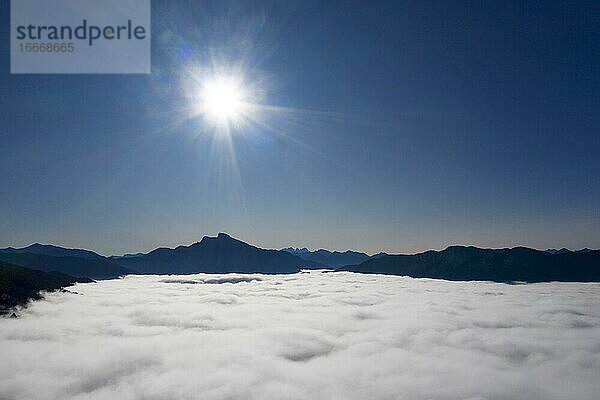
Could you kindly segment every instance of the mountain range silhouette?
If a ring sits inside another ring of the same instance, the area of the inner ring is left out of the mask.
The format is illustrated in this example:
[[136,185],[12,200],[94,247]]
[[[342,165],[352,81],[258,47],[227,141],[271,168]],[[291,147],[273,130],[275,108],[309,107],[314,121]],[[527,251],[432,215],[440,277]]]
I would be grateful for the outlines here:
[[403,275],[418,278],[428,278],[452,280],[483,280],[501,282],[590,281],[600,281],[600,251],[587,249],[573,251],[566,249],[542,251],[524,247],[496,249],[484,249],[475,247],[452,246],[440,251],[432,250],[417,254],[405,255],[390,255],[382,253],[372,256],[350,250],[343,252],[320,249],[312,252],[305,248],[263,249],[234,238],[225,233],[220,233],[215,237],[204,236],[201,241],[188,246],[179,246],[175,248],[158,248],[148,253],[105,257],[89,250],[64,248],[51,245],[34,244],[20,249],[12,248],[0,249],[0,260],[19,266],[45,271],[54,271],[77,277],[100,279],[113,278],[129,274],[179,274],[208,273],[259,273],[272,274],[295,273],[303,269],[325,268],[363,273]]

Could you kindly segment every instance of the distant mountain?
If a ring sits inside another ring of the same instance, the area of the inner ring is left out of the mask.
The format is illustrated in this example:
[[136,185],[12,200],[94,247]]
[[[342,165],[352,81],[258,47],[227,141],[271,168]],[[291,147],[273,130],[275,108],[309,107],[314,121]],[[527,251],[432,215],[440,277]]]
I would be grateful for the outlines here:
[[507,249],[484,249],[473,247],[453,246],[441,251],[430,251],[413,255],[388,255],[375,259],[371,259],[355,266],[348,266],[338,269],[352,272],[402,275],[418,278],[429,278],[466,281],[473,280],[484,280],[500,282],[512,282],[519,281],[530,282],[567,281],[595,282],[600,281],[600,250],[584,252],[559,252],[555,254],[522,247]]
[[134,254],[125,254],[121,256],[116,256],[114,255],[107,257],[112,260],[117,260],[125,258],[139,257],[145,255],[144,253],[136,253]]
[[322,264],[306,260],[284,251],[262,249],[233,238],[224,233],[219,233],[217,237],[204,237],[200,242],[187,246],[180,246],[174,249],[160,248],[141,256],[120,258],[113,260],[121,265],[143,273],[164,274],[186,274],[203,272],[210,273],[226,273],[230,272],[249,273],[294,273],[303,268],[324,268]]
[[380,252],[376,254],[372,256],[371,255],[371,259],[375,259],[388,255],[388,254],[384,252]]
[[550,248],[552,249],[548,249],[544,251],[547,253],[554,254],[576,253],[586,253],[594,251],[588,248],[584,248],[577,250],[572,251],[572,250],[566,248],[556,249]]
[[70,249],[49,245],[34,244],[20,249],[12,248],[0,249],[0,261],[28,268],[46,271],[55,271],[72,276],[96,279],[108,279],[135,273],[169,274],[212,273],[294,273],[303,268],[324,268],[329,267],[348,271],[372,273],[402,275],[453,280],[488,280],[502,282],[518,281],[539,282],[555,280],[560,281],[600,281],[600,250],[583,249],[574,251],[565,248],[540,251],[522,247],[507,249],[482,249],[474,247],[453,246],[441,251],[430,251],[413,255],[390,255],[380,253],[370,257],[364,253],[352,251],[341,252],[325,250],[311,251],[305,248],[286,248],[282,250],[269,250],[256,247],[233,238],[221,232],[217,237],[204,237],[201,241],[189,246],[180,246],[174,249],[160,248],[146,254],[142,253],[105,257],[88,250]]
[[40,299],[40,290],[53,291],[73,284],[76,282],[92,282],[88,279],[77,278],[56,272],[44,272],[14,265],[0,261],[0,315],[6,313],[12,308],[19,305],[25,305],[30,299]]
[[352,251],[349,250],[344,252],[332,251],[321,249],[315,251],[311,251],[306,248],[297,248],[290,247],[282,249],[283,250],[297,256],[305,260],[311,261],[334,268],[349,265],[359,264],[369,259],[371,257],[364,253]]
[[76,257],[95,260],[105,259],[107,258],[88,250],[64,248],[52,245],[45,245],[36,243],[29,246],[21,248],[15,248],[9,247],[4,249],[0,249],[0,253],[14,253],[19,254],[28,253],[53,256],[58,257]]
[[43,271],[54,271],[77,277],[85,277],[95,279],[108,279],[134,273],[131,269],[126,268],[104,257],[97,259],[68,256],[55,256],[40,254],[0,251],[0,260],[9,263],[20,266]]
[[296,255],[308,254],[312,253],[307,247],[301,248],[288,247],[281,249],[281,250],[289,252]]
[[546,253],[555,254],[560,254],[569,253],[572,251],[566,248],[556,249],[551,248],[553,249],[549,249],[545,250]]

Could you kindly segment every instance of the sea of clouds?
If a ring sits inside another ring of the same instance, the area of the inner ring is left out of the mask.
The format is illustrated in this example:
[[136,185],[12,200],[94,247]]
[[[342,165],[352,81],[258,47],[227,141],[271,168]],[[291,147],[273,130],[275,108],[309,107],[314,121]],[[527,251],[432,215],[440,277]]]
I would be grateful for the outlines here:
[[600,394],[600,284],[557,283],[512,285],[478,282],[458,282],[346,273],[309,272],[291,275],[230,275],[136,276],[69,287],[74,293],[52,293],[21,311],[19,319],[0,318],[0,399],[204,399],[529,399],[597,399]]

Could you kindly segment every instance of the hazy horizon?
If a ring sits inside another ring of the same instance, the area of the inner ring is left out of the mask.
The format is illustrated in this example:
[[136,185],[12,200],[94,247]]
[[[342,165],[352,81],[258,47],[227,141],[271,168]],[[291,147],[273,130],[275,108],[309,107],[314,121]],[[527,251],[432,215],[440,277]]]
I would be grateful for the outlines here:
[[128,254],[146,253],[159,248],[168,248],[173,249],[179,246],[190,246],[201,241],[203,237],[216,237],[219,233],[224,233],[235,239],[237,239],[254,246],[265,249],[272,249],[279,250],[290,247],[299,249],[306,248],[310,251],[322,250],[336,251],[340,252],[351,251],[363,252],[371,256],[383,252],[389,254],[415,254],[431,250],[440,251],[452,246],[472,246],[482,248],[501,249],[499,248],[528,247],[542,251],[553,249],[560,249],[564,248],[574,251],[587,248],[593,250],[599,250],[596,248],[585,246],[584,247],[570,248],[566,246],[554,246],[539,248],[520,244],[507,246],[489,246],[473,244],[455,243],[436,248],[430,248],[422,249],[410,252],[397,252],[380,250],[374,251],[366,251],[354,248],[338,249],[321,247],[310,247],[302,245],[287,245],[277,246],[261,245],[227,232],[218,232],[213,234],[204,234],[200,239],[187,243],[180,243],[168,245],[158,245],[146,250],[132,251],[128,251],[117,253],[104,253],[88,246],[72,246],[67,244],[63,244],[39,242],[32,242],[22,245],[10,245],[2,247],[23,248],[34,244],[51,245],[71,249],[79,249],[90,250],[100,255],[108,257],[111,256],[120,256]]

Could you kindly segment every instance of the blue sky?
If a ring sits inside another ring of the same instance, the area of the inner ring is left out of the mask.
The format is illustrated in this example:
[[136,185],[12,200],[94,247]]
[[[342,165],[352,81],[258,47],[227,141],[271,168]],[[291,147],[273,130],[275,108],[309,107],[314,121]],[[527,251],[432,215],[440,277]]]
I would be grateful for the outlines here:
[[[161,246],[188,244],[221,231],[265,247],[301,246],[396,252],[412,252],[455,244],[470,244],[492,247],[523,245],[535,247],[600,247],[600,69],[600,5],[596,2],[315,2],[211,2],[154,0],[152,14],[152,75],[9,75],[9,2],[1,2],[0,61],[0,169],[3,184],[0,198],[1,246],[21,246],[36,242],[88,248],[104,254],[145,251]],[[262,103],[285,111],[262,116],[266,127],[253,123],[232,133],[227,142],[200,118],[181,118],[189,105],[189,71],[216,65],[221,69],[242,65],[245,76],[259,85]]]

